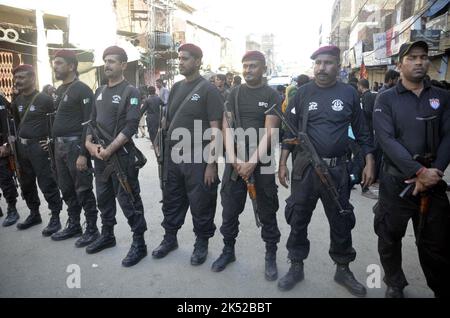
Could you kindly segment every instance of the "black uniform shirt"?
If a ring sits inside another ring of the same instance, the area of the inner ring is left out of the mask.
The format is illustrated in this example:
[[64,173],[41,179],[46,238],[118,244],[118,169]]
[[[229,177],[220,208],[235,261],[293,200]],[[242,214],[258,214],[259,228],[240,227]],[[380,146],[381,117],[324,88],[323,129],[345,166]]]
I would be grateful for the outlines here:
[[[88,121],[91,115],[93,99],[94,99],[93,92],[87,85],[77,79],[76,82],[60,85],[56,91],[56,96],[57,96],[55,105],[57,108],[52,132],[54,137],[62,137],[81,136],[82,140],[85,140],[85,136],[86,128],[82,126],[82,123]],[[87,152],[82,141],[82,154],[86,156]],[[66,90],[70,87],[69,91]]]
[[[112,87],[106,87],[102,93],[103,87],[98,88],[95,95],[95,105],[92,110],[91,119],[99,124],[111,135],[113,135],[116,126],[117,116],[117,110],[121,100],[121,97],[126,87],[130,84],[125,80],[120,83]],[[128,97],[123,111],[119,116],[119,121],[117,130],[117,134],[122,133],[130,140],[137,131],[140,119],[140,104],[139,91],[134,87],[133,87]]]
[[7,119],[8,121],[7,112],[7,111],[9,107],[9,103],[6,98],[1,95],[0,96],[0,146],[4,145],[3,144],[8,142],[8,135],[9,135],[8,130]]
[[[49,135],[48,128],[48,118],[47,114],[54,112],[54,106],[53,99],[46,94],[40,93],[36,90],[29,96],[20,95],[13,101],[12,106],[13,111],[18,115],[20,121],[21,121],[19,129],[19,137],[27,139],[42,139]],[[38,94],[31,106],[30,104],[35,94]],[[24,120],[22,120],[26,112],[28,106],[29,110]]]
[[[208,81],[196,92],[191,92],[199,82],[206,79],[200,77],[192,82],[182,81],[175,83],[170,92],[168,104],[169,122],[173,119],[175,114],[188,94],[191,94],[191,98],[182,109],[173,125],[172,129],[168,132],[168,136],[172,136],[173,130],[177,128],[186,128],[191,134],[191,145],[194,145],[194,135],[204,136],[203,134],[210,126],[210,121],[221,121],[223,114],[223,100],[217,88]],[[202,130],[194,131],[194,121],[201,121]]]
[[[348,147],[348,128],[350,123],[357,142],[361,147],[364,155],[373,152],[373,141],[363,115],[358,94],[356,90],[350,85],[338,82],[333,87],[321,88],[314,81],[299,88],[294,99],[290,102],[285,114],[288,120],[293,127],[301,127],[302,123],[301,109],[305,107],[309,110],[309,117],[307,127],[307,133],[319,156],[325,158],[340,157],[346,154]],[[296,137],[287,130],[284,139]],[[283,149],[292,149],[293,147],[289,145],[283,144]]]
[[380,94],[377,98],[373,115],[373,120],[375,132],[385,155],[391,163],[392,163],[408,178],[415,175],[422,166],[416,161],[412,159],[415,154],[424,154],[426,151],[426,145],[425,122],[416,118],[425,118],[431,116],[438,116],[439,120],[440,134],[440,143],[437,152],[437,157],[434,166],[444,172],[450,161],[450,97],[448,92],[436,87],[431,86],[429,82],[425,82],[423,90],[419,97],[415,94],[404,87],[400,80],[396,87]]
[[[257,88],[250,88],[244,84],[240,86],[238,100],[238,111],[240,116],[242,128],[245,130],[249,128],[265,128],[265,111],[266,111],[275,104],[277,104],[278,109],[281,110],[281,105],[282,101],[280,95],[274,90],[267,85]],[[237,88],[233,88],[229,95],[227,100],[228,104],[228,110],[234,113],[235,107],[235,99],[237,91]]]

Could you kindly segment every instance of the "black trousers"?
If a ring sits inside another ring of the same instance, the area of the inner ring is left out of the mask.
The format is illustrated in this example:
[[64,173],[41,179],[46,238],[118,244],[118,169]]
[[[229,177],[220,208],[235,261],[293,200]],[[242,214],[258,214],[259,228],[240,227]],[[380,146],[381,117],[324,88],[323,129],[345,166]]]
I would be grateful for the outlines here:
[[197,237],[207,239],[214,235],[216,228],[214,222],[217,200],[218,180],[212,185],[208,187],[204,182],[204,176],[207,163],[174,163],[171,158],[167,158],[167,179],[163,193],[163,204],[162,209],[164,216],[162,225],[167,235],[175,235],[184,223],[188,207],[191,210],[193,222],[194,232]]
[[148,132],[149,132],[150,139],[153,143],[155,140],[159,126],[158,119],[158,118],[153,117],[156,115],[150,115],[152,116],[147,115],[146,119]]
[[[6,201],[8,205],[15,205],[17,201],[18,193],[13,178],[13,172],[9,169],[9,165],[8,158],[0,158],[0,187],[2,191]],[[1,193],[0,196],[1,199]]]
[[132,199],[123,188],[120,184],[115,172],[110,173],[107,177],[104,173],[108,164],[101,160],[95,158],[95,178],[97,197],[98,208],[101,212],[102,226],[111,228],[117,223],[115,218],[116,212],[116,197],[132,231],[136,235],[142,235],[147,229],[142,200],[140,194],[140,187],[138,178],[139,170],[135,168],[134,157],[134,150],[130,150],[128,155],[119,150],[119,158],[124,171],[127,175],[128,181],[131,187],[135,202],[133,203]]
[[[383,171],[380,181],[380,201],[375,209],[374,228],[378,238],[378,249],[381,262],[385,272],[384,280],[387,285],[402,288],[408,284],[402,268],[402,239],[405,234],[409,220],[412,219],[416,237],[419,220],[419,197],[402,199],[398,196],[405,187],[403,180]],[[443,192],[431,193],[431,201],[425,225],[418,243],[418,251],[420,263],[425,275],[428,285],[434,292],[436,296],[450,296],[450,205],[447,195]]]
[[73,141],[71,142],[56,142],[55,147],[56,168],[58,180],[58,184],[62,194],[64,201],[68,207],[68,214],[71,219],[78,223],[80,222],[81,208],[85,210],[86,221],[95,225],[97,218],[97,213],[96,200],[93,191],[93,184],[92,165],[91,160],[87,160],[88,170],[81,172],[76,169],[76,162],[81,150],[80,145],[81,141]]
[[[265,243],[273,248],[280,240],[280,233],[277,222],[276,213],[279,207],[277,192],[277,187],[274,174],[261,174],[259,165],[255,170],[254,174],[257,197],[257,212],[262,225],[261,236]],[[239,232],[239,216],[243,211],[245,207],[247,196],[247,187],[245,181],[240,177],[235,181],[224,177],[221,191],[222,215],[222,225],[220,229],[226,244],[234,244]],[[226,170],[232,169],[232,166],[227,164]]]
[[22,144],[19,140],[18,145],[19,162],[21,167],[21,188],[23,195],[28,207],[32,212],[39,212],[40,201],[39,198],[36,183],[36,179],[42,193],[47,201],[49,210],[55,213],[61,211],[62,207],[62,202],[57,184],[52,173],[48,153],[42,149],[38,143],[34,143],[27,145]]
[[355,216],[353,212],[353,206],[349,203],[350,191],[348,187],[349,177],[348,179],[347,164],[343,163],[335,167],[329,169],[332,178],[339,195],[339,201],[343,208],[349,210],[349,213],[342,215],[338,213],[338,208],[331,198],[328,192],[311,166],[306,169],[301,180],[292,180],[291,187],[291,195],[286,201],[286,206],[285,213],[287,222],[291,227],[290,235],[287,242],[288,258],[295,261],[302,261],[307,258],[310,248],[310,243],[307,237],[307,228],[318,200],[320,198],[323,204],[330,227],[330,243],[329,254],[333,261],[339,264],[347,264],[355,259],[356,253],[352,246],[352,240],[351,231],[354,227],[355,223]]

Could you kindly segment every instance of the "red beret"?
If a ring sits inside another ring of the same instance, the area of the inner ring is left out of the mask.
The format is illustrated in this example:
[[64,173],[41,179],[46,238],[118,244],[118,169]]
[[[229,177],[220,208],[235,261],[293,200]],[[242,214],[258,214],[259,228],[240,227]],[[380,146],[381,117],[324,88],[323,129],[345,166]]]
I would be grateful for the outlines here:
[[200,58],[204,57],[203,56],[203,53],[200,47],[190,43],[186,43],[186,44],[181,45],[178,50],[178,52],[185,51],[189,52],[189,53],[195,57]]
[[28,64],[23,64],[14,68],[12,72],[14,76],[17,72],[32,72],[34,74],[35,72],[33,66]]
[[246,60],[254,60],[261,61],[265,63],[266,61],[264,54],[259,51],[249,51],[243,56],[242,61],[243,62]]
[[125,50],[117,46],[111,46],[104,50],[103,57],[104,60],[107,55],[119,55],[121,58],[122,62],[127,62],[128,58],[126,53]]
[[75,52],[71,50],[58,50],[55,54],[54,56],[63,58],[67,63],[72,63],[76,65],[77,67],[78,63],[78,61]]
[[329,46],[325,46],[321,47],[317,50],[311,55],[311,59],[315,60],[317,56],[321,54],[326,54],[338,57],[339,59],[340,57],[340,50],[337,46],[331,45]]

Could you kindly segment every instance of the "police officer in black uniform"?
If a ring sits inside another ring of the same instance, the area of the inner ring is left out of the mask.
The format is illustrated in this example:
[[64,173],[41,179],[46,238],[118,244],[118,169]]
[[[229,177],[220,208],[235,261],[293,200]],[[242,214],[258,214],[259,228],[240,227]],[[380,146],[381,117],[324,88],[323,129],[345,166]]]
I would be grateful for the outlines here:
[[[401,243],[410,219],[413,221],[420,262],[429,287],[434,291],[436,297],[450,297],[450,204],[445,192],[446,184],[442,180],[442,176],[450,161],[450,96],[448,92],[432,86],[425,78],[430,65],[427,43],[422,41],[403,44],[400,49],[398,67],[402,77],[395,87],[380,94],[376,101],[373,117],[375,132],[384,153],[383,164],[383,171],[380,182],[379,203],[375,210],[374,228],[378,236],[378,250],[385,274],[384,280],[387,285],[386,298],[404,298],[403,289],[408,284],[402,268]],[[414,185],[414,193],[402,193],[406,186],[405,182]]]
[[[265,268],[265,278],[270,281],[276,280],[278,273],[276,263],[276,257],[277,245],[280,239],[280,232],[277,224],[276,213],[279,207],[274,167],[270,168],[270,162],[261,163],[261,154],[265,154],[271,150],[269,146],[274,128],[278,128],[281,120],[275,115],[265,115],[265,111],[276,103],[281,111],[281,99],[278,93],[267,85],[262,77],[266,70],[266,61],[264,55],[258,51],[249,51],[242,57],[243,73],[246,83],[233,89],[228,97],[226,111],[231,112],[234,123],[230,120],[230,124],[235,128],[243,128],[246,132],[249,128],[255,132],[254,136],[258,140],[250,140],[239,152],[246,152],[246,158],[241,158],[239,163],[235,160],[236,156],[235,151],[236,143],[230,130],[224,113],[223,128],[228,161],[222,181],[221,195],[223,210],[222,215],[223,221],[220,230],[224,238],[224,247],[222,253],[212,266],[212,270],[216,272],[222,271],[231,262],[236,261],[234,245],[239,231],[239,216],[244,210],[247,194],[247,181],[253,177],[256,188],[256,196],[257,216],[260,220],[262,227],[261,236],[266,245]],[[260,129],[267,129],[266,134],[260,135]],[[233,168],[236,171],[232,179]]]
[[52,216],[54,227],[49,233],[53,232],[52,240],[59,241],[82,235],[80,223],[81,208],[84,208],[86,219],[86,229],[81,238],[75,242],[75,247],[85,247],[98,238],[99,234],[96,223],[97,215],[96,201],[93,191],[92,165],[89,154],[85,147],[85,141],[87,127],[83,127],[82,123],[90,120],[93,100],[93,94],[91,89],[77,78],[77,70],[78,62],[74,51],[66,50],[56,51],[53,66],[56,79],[64,81],[56,91],[56,103],[57,109],[52,129],[52,136],[55,142],[55,153],[56,169],[59,187],[62,193],[63,199],[67,203],[69,216],[67,228],[57,233],[61,226],[58,215]]
[[[0,187],[7,204],[7,215],[2,225],[5,227],[15,224],[19,218],[19,215],[16,208],[16,205],[18,194],[13,178],[13,173],[9,166],[9,162],[10,150],[8,138],[11,133],[8,129],[8,121],[9,120],[8,112],[10,108],[10,104],[6,98],[0,93]],[[3,216],[2,211],[0,207],[0,216]]]
[[[340,63],[340,49],[334,46],[326,46],[317,50],[311,57],[315,62],[314,70],[315,80],[299,88],[298,92],[286,111],[288,119],[292,126],[306,132],[318,155],[327,166],[338,194],[338,201],[346,213],[339,213],[338,204],[331,199],[330,193],[323,185],[309,161],[299,164],[305,156],[302,152],[296,153],[293,167],[291,195],[286,201],[285,215],[291,230],[287,243],[288,255],[291,265],[288,273],[278,281],[278,288],[283,291],[290,290],[304,278],[303,261],[309,255],[309,241],[307,237],[307,228],[318,199],[322,201],[330,226],[331,241],[329,254],[337,266],[335,281],[345,287],[355,296],[364,297],[367,291],[355,278],[349,268],[349,263],[355,259],[356,253],[352,246],[351,231],[356,223],[353,208],[349,202],[350,192],[348,185],[349,180],[346,162],[346,152],[348,148],[348,128],[350,123],[365,156],[366,164],[362,179],[364,185],[370,185],[373,181],[374,160],[372,154],[372,141],[361,108],[357,91],[349,85],[336,81]],[[279,166],[279,179],[281,184],[287,188],[288,172],[286,163],[292,147],[284,143]],[[286,131],[285,139],[295,138],[290,131]],[[308,117],[304,128],[303,118],[306,113]]]
[[[164,169],[165,186],[163,192],[163,203],[162,210],[165,218],[162,223],[165,233],[163,241],[152,253],[154,258],[163,258],[171,251],[178,247],[176,234],[184,222],[187,210],[190,208],[192,215],[196,240],[191,260],[191,265],[199,265],[205,262],[208,251],[208,241],[214,234],[216,228],[214,224],[219,179],[217,173],[217,162],[213,156],[203,157],[203,151],[209,142],[213,150],[217,141],[217,129],[220,129],[223,112],[223,100],[219,92],[211,83],[200,76],[199,71],[202,61],[202,51],[198,46],[189,43],[181,46],[178,51],[180,73],[184,75],[186,79],[175,84],[170,93],[167,109],[168,115],[167,120],[168,126]],[[204,133],[210,127],[216,129],[211,143],[207,140],[201,140]],[[186,131],[188,135],[182,136],[180,143],[176,131]],[[200,140],[196,140],[197,135]]]
[[[21,171],[21,189],[25,200],[30,211],[30,214],[24,222],[17,224],[17,228],[21,230],[27,229],[32,226],[42,223],[39,208],[40,204],[36,184],[36,178],[40,189],[48,203],[48,207],[53,216],[59,214],[62,208],[62,202],[57,185],[52,173],[48,152],[41,147],[40,143],[48,138],[50,133],[48,127],[47,114],[54,112],[54,106],[52,98],[45,94],[38,92],[35,88],[35,73],[31,65],[20,65],[13,70],[14,80],[16,86],[20,94],[12,103],[12,110],[15,114],[16,123],[20,123],[18,126],[18,148],[19,160]],[[47,231],[53,228],[51,220],[49,224],[41,234],[46,235]]]
[[[95,167],[95,178],[98,207],[101,213],[102,225],[102,230],[99,238],[86,247],[87,254],[97,253],[107,248],[115,246],[116,242],[113,229],[116,222],[116,197],[123,212],[127,219],[133,233],[133,242],[127,255],[122,261],[123,267],[129,267],[136,264],[147,255],[147,248],[144,238],[144,234],[147,229],[143,205],[140,195],[140,189],[138,177],[139,170],[136,166],[136,150],[131,138],[137,132],[140,116],[140,104],[139,91],[128,83],[123,75],[127,65],[127,54],[121,47],[111,46],[104,51],[103,58],[105,65],[105,75],[108,80],[108,84],[99,88],[95,95],[95,103],[92,110],[91,120],[98,126],[97,133],[108,144],[106,148],[101,147],[98,140],[93,140],[93,132],[88,130],[86,140],[86,148],[94,159]],[[117,157],[122,171],[126,176],[131,193],[127,192],[119,181],[116,171],[110,169],[112,162],[109,160],[114,153]],[[107,133],[113,140],[108,141]]]

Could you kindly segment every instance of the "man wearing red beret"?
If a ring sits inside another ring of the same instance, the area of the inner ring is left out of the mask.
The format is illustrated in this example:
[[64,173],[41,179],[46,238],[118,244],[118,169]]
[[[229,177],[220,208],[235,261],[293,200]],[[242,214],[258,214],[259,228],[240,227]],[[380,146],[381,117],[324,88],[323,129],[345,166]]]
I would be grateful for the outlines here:
[[350,192],[348,185],[349,180],[346,168],[348,143],[348,127],[351,126],[366,160],[366,166],[363,172],[362,182],[365,187],[373,182],[374,169],[373,150],[373,142],[362,112],[357,91],[349,85],[336,81],[340,65],[340,50],[334,46],[327,46],[319,49],[310,57],[315,61],[314,72],[314,81],[300,87],[294,99],[285,112],[291,126],[308,135],[312,145],[330,177],[337,193],[337,199],[325,186],[312,166],[309,153],[304,149],[288,143],[297,137],[289,130],[285,132],[282,154],[280,159],[279,178],[280,183],[287,188],[289,173],[286,165],[290,152],[294,151],[291,195],[286,201],[285,217],[291,229],[287,243],[288,255],[291,265],[288,273],[278,281],[279,290],[286,291],[291,289],[304,278],[303,263],[309,253],[309,241],[307,237],[307,228],[318,199],[322,201],[330,226],[330,236],[331,240],[329,254],[337,266],[334,278],[336,282],[344,286],[355,296],[362,297],[366,295],[366,289],[355,278],[349,268],[349,263],[355,260],[356,252],[352,246],[351,231],[355,224],[355,217],[352,206],[349,202]]
[[[162,210],[165,218],[162,223],[165,233],[163,241],[152,253],[154,258],[163,258],[171,251],[178,247],[176,234],[184,223],[187,210],[191,210],[196,240],[191,260],[191,265],[200,265],[204,263],[207,257],[208,249],[208,241],[214,234],[216,228],[214,224],[218,186],[217,163],[214,157],[205,158],[203,153],[209,143],[210,149],[215,149],[217,131],[220,127],[223,111],[223,100],[217,88],[199,74],[203,54],[198,46],[191,44],[184,44],[178,50],[180,73],[185,76],[185,80],[176,83],[171,90],[167,107],[166,151],[164,155],[164,176],[163,203]],[[202,137],[208,128],[213,128],[211,140],[197,140],[196,135]],[[179,132],[186,132],[179,143]]]
[[[143,205],[140,195],[140,187],[138,177],[139,171],[136,165],[136,149],[131,137],[137,132],[140,116],[140,102],[139,91],[126,80],[123,74],[127,66],[127,54],[121,47],[113,46],[106,49],[103,55],[105,76],[109,83],[101,87],[96,91],[91,117],[95,131],[88,129],[86,140],[86,148],[94,159],[95,167],[95,178],[98,207],[101,213],[102,225],[101,235],[85,249],[89,255],[117,245],[114,233],[114,226],[116,222],[116,197],[133,233],[133,241],[127,256],[121,261],[124,267],[134,266],[147,255],[147,248],[144,238],[144,234],[147,229]],[[92,138],[95,132],[105,142],[104,146],[100,144],[102,140]],[[113,165],[114,161],[119,165],[120,171]]]
[[[89,153],[85,147],[86,128],[81,124],[89,120],[92,108],[93,98],[93,93],[91,89],[77,78],[77,70],[78,62],[74,51],[68,50],[60,50],[55,53],[53,68],[56,79],[63,81],[56,91],[56,112],[52,130],[52,135],[55,142],[55,158],[58,184],[68,208],[69,219],[65,229],[55,234],[61,227],[58,216],[52,216],[53,222],[53,229],[46,234],[52,235],[52,240],[59,241],[82,235],[80,239],[75,242],[76,247],[85,247],[99,237],[99,233],[96,224],[97,216],[96,200],[93,191],[93,184],[92,165]],[[82,207],[85,211],[86,221],[86,229],[83,234],[80,224],[80,216]]]
[[[35,72],[31,65],[21,65],[13,70],[14,79],[14,83],[20,94],[12,103],[12,109],[18,129],[18,148],[19,160],[21,171],[20,183],[22,192],[27,205],[30,210],[30,214],[24,222],[17,224],[17,229],[22,230],[27,229],[32,226],[42,223],[41,215],[39,210],[40,202],[37,190],[36,178],[40,189],[46,200],[53,216],[58,216],[62,208],[62,202],[57,184],[52,173],[47,151],[39,143],[46,140],[50,134],[48,127],[48,118],[47,114],[54,112],[54,108],[53,99],[47,95],[37,91],[35,87]],[[48,226],[41,232],[44,236],[53,229],[53,225],[51,221]]]
[[[277,280],[278,274],[276,262],[277,245],[280,239],[280,233],[277,222],[276,213],[279,208],[274,168],[269,167],[270,162],[261,162],[262,154],[271,153],[270,145],[274,131],[280,124],[279,118],[272,113],[265,115],[266,111],[275,104],[281,109],[281,99],[278,93],[266,84],[263,76],[267,69],[264,55],[258,51],[250,51],[245,54],[242,60],[244,78],[246,83],[233,88],[227,99],[223,123],[227,158],[227,162],[222,182],[221,196],[222,200],[222,225],[220,229],[223,236],[224,246],[222,253],[212,266],[212,270],[216,272],[223,271],[229,263],[235,261],[235,244],[239,229],[239,215],[244,211],[247,195],[247,183],[254,184],[256,189],[256,213],[261,225],[261,235],[266,247],[265,262],[265,279],[269,281]],[[227,128],[242,129],[246,131],[254,131],[255,140],[250,139],[243,149],[237,145],[239,138],[233,137],[233,131]],[[265,129],[266,133],[260,134],[261,129]]]

